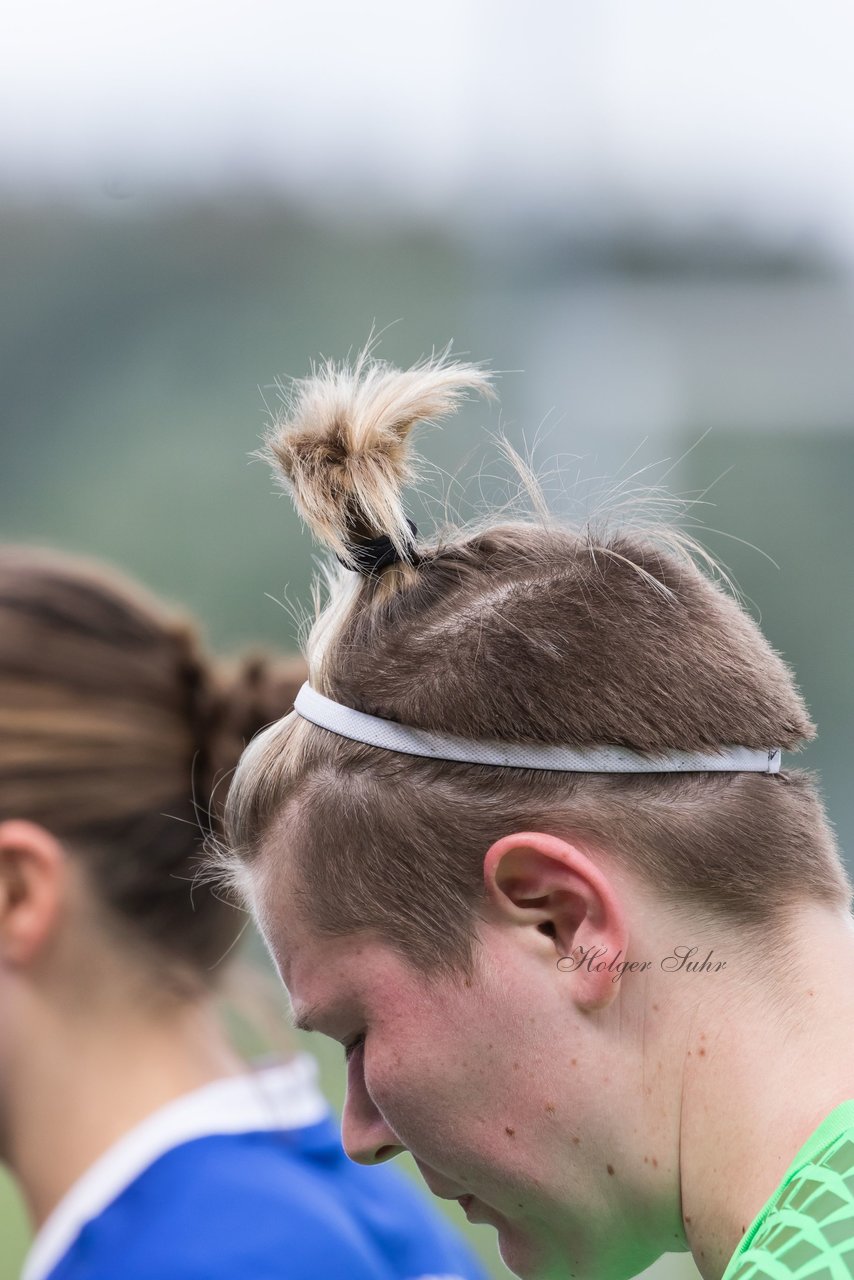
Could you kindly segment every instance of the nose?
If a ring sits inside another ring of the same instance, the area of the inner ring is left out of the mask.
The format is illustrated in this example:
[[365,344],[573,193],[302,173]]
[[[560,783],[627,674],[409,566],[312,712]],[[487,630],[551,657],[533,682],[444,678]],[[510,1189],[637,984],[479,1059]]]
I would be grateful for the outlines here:
[[350,1159],[361,1164],[371,1165],[384,1162],[406,1150],[375,1104],[366,1086],[359,1052],[348,1064],[347,1088],[342,1118],[341,1135],[343,1146]]

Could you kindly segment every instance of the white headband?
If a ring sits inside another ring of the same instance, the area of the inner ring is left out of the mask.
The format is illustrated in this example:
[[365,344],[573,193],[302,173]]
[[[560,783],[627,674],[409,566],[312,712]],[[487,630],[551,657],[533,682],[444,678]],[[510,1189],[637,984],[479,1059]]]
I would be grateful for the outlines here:
[[673,750],[655,755],[647,755],[616,746],[576,748],[547,745],[531,745],[507,743],[496,740],[468,740],[461,737],[406,726],[344,706],[318,693],[306,681],[294,701],[294,710],[303,718],[318,726],[349,739],[396,752],[451,761],[559,771],[595,773],[624,773],[738,771],[777,773],[780,769],[781,753],[779,748],[757,749],[742,747],[723,747],[708,753]]

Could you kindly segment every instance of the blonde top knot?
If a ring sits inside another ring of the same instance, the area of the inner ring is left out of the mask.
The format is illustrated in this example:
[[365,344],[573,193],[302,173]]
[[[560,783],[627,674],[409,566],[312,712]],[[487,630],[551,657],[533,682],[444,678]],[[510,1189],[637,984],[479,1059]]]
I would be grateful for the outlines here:
[[293,380],[284,396],[285,410],[266,435],[263,448],[255,454],[271,464],[280,483],[291,492],[297,511],[318,539],[326,544],[347,567],[359,571],[358,547],[385,536],[399,559],[406,560],[412,552],[412,531],[401,501],[403,486],[419,478],[417,461],[410,452],[409,434],[418,422],[443,419],[456,410],[469,391],[491,396],[490,372],[473,364],[449,360],[447,352],[425,359],[406,371],[374,358],[366,347],[352,365],[327,361],[309,377]]

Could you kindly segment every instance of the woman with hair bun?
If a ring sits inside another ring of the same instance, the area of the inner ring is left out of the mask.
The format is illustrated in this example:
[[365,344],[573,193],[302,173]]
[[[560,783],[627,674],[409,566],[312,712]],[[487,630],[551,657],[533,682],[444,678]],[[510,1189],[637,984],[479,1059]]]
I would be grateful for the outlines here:
[[231,1045],[217,1010],[245,918],[235,905],[199,882],[200,826],[215,834],[224,781],[253,733],[288,710],[305,671],[300,659],[277,661],[256,653],[218,664],[207,657],[193,622],[120,575],[91,562],[41,549],[7,546],[0,551],[0,1157],[17,1178],[37,1232],[23,1271],[24,1280],[298,1280],[344,1276],[361,1280],[475,1279],[483,1274],[454,1234],[404,1178],[379,1178],[347,1160],[308,1054],[249,1065]]
[[402,372],[364,353],[353,367],[329,363],[299,382],[263,450],[311,531],[339,558],[327,568],[328,599],[307,638],[308,679],[289,714],[255,737],[240,761],[226,799],[224,845],[213,866],[250,904],[292,999],[298,1023],[343,1042],[349,1065],[342,1137],[352,1159],[375,1165],[408,1148],[435,1194],[461,1200],[471,1219],[495,1225],[504,1261],[525,1280],[629,1280],[666,1252],[690,1252],[705,1280],[802,1277],[831,1280],[854,1274],[854,934],[850,883],[812,775],[780,764],[780,758],[816,732],[789,670],[745,611],[697,564],[697,549],[671,529],[574,526],[549,514],[534,476],[517,460],[537,507],[533,518],[494,516],[423,539],[407,516],[401,490],[417,471],[409,440],[416,423],[448,414],[467,393],[489,389],[483,369],[439,357]]

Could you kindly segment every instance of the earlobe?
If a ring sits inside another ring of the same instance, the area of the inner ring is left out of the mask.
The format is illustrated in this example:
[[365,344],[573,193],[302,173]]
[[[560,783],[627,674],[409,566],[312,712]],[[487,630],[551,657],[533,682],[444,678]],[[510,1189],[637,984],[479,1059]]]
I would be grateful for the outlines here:
[[16,967],[28,965],[41,950],[54,931],[63,896],[66,871],[64,851],[59,842],[44,828],[26,820],[13,819],[0,823],[0,963]]
[[618,993],[618,984],[613,981],[614,965],[625,959],[629,939],[626,916],[621,895],[604,870],[578,845],[544,833],[525,832],[502,838],[489,849],[484,860],[485,886],[493,917],[505,924],[526,928],[528,943],[551,967],[563,987],[571,989],[574,1002],[580,1010],[591,1012],[607,1007]]

